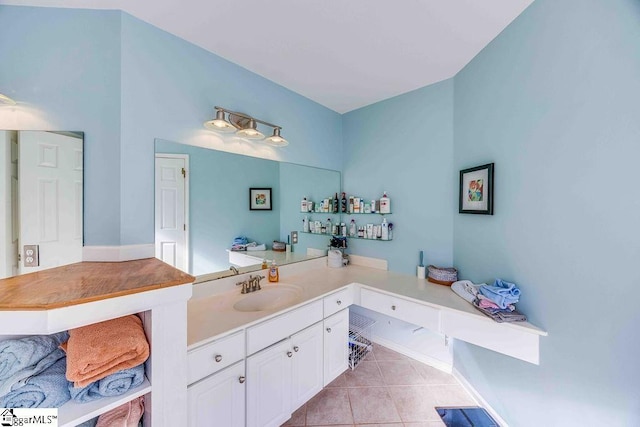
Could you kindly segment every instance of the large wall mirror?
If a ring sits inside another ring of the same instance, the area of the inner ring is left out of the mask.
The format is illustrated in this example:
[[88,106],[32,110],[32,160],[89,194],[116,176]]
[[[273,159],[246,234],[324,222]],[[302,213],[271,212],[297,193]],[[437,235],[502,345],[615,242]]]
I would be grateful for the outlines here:
[[[319,199],[328,197],[341,190],[341,174],[336,171],[252,157],[157,139],[155,143],[155,224],[156,257],[203,280],[233,274],[229,267],[234,266],[242,272],[259,270],[264,258],[269,262],[274,258],[278,264],[292,263],[324,255],[329,243],[328,236],[300,234],[298,244],[293,245],[291,253],[272,251],[273,240],[286,242],[290,232],[302,230],[303,215],[300,211],[300,203],[303,197]],[[270,205],[262,206],[268,209],[250,209],[250,188],[270,189]],[[237,237],[246,237],[248,241],[267,246],[265,251],[230,251]]]
[[0,243],[2,247],[0,261],[0,279],[82,261],[83,231],[83,132],[28,131],[0,130],[0,225]]

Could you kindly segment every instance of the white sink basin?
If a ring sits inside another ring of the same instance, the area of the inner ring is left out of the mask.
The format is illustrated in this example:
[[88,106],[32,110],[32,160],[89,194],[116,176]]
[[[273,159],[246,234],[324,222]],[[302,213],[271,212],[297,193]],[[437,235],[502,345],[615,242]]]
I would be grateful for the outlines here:
[[301,294],[301,288],[295,285],[283,284],[264,286],[260,291],[248,294],[234,304],[233,308],[238,311],[245,312],[250,312],[274,310],[290,305],[300,298]]

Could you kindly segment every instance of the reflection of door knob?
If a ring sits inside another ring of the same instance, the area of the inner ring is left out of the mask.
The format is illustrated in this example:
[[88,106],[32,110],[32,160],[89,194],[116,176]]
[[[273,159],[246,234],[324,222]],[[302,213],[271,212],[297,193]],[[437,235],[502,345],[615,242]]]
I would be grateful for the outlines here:
[[298,346],[294,346],[293,348],[295,352],[298,352],[299,351],[299,347]]
[[392,304],[391,309],[395,311],[396,310],[396,306],[394,304],[393,306]]
[[293,354],[291,351],[287,351],[287,353],[286,353],[289,358],[291,358]]
[[243,384],[246,380],[247,379],[243,376],[240,376],[239,379],[239,383]]
[[326,331],[329,333],[331,333],[331,328],[326,328]]
[[337,300],[337,305],[341,305],[342,301],[341,303],[341,300]]
[[220,362],[222,361],[222,356],[220,355],[216,355],[215,357],[215,361],[219,363]]

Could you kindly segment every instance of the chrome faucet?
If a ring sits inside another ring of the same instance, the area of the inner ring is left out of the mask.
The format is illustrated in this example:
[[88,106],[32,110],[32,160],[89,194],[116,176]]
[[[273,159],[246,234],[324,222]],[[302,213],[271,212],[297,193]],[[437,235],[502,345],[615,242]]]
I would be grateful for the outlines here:
[[250,275],[248,280],[249,284],[249,292],[251,292],[261,290],[260,281],[266,277],[262,276],[259,276],[261,275],[255,276],[256,277]]
[[249,281],[247,280],[243,280],[245,281],[238,282],[237,281],[236,286],[242,286],[241,290],[241,294],[245,294],[252,291],[249,290]]
[[230,266],[230,268],[229,269],[235,274],[233,275],[237,275],[239,274],[239,270],[234,266]]

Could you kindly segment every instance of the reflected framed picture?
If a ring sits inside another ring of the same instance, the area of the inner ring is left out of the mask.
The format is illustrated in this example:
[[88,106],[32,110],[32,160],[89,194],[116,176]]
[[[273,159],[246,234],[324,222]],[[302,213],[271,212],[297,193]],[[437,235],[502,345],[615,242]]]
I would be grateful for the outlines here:
[[272,210],[272,188],[250,188],[250,210]]
[[460,171],[459,209],[459,213],[493,215],[493,198],[494,176],[494,163],[484,165],[466,169]]

